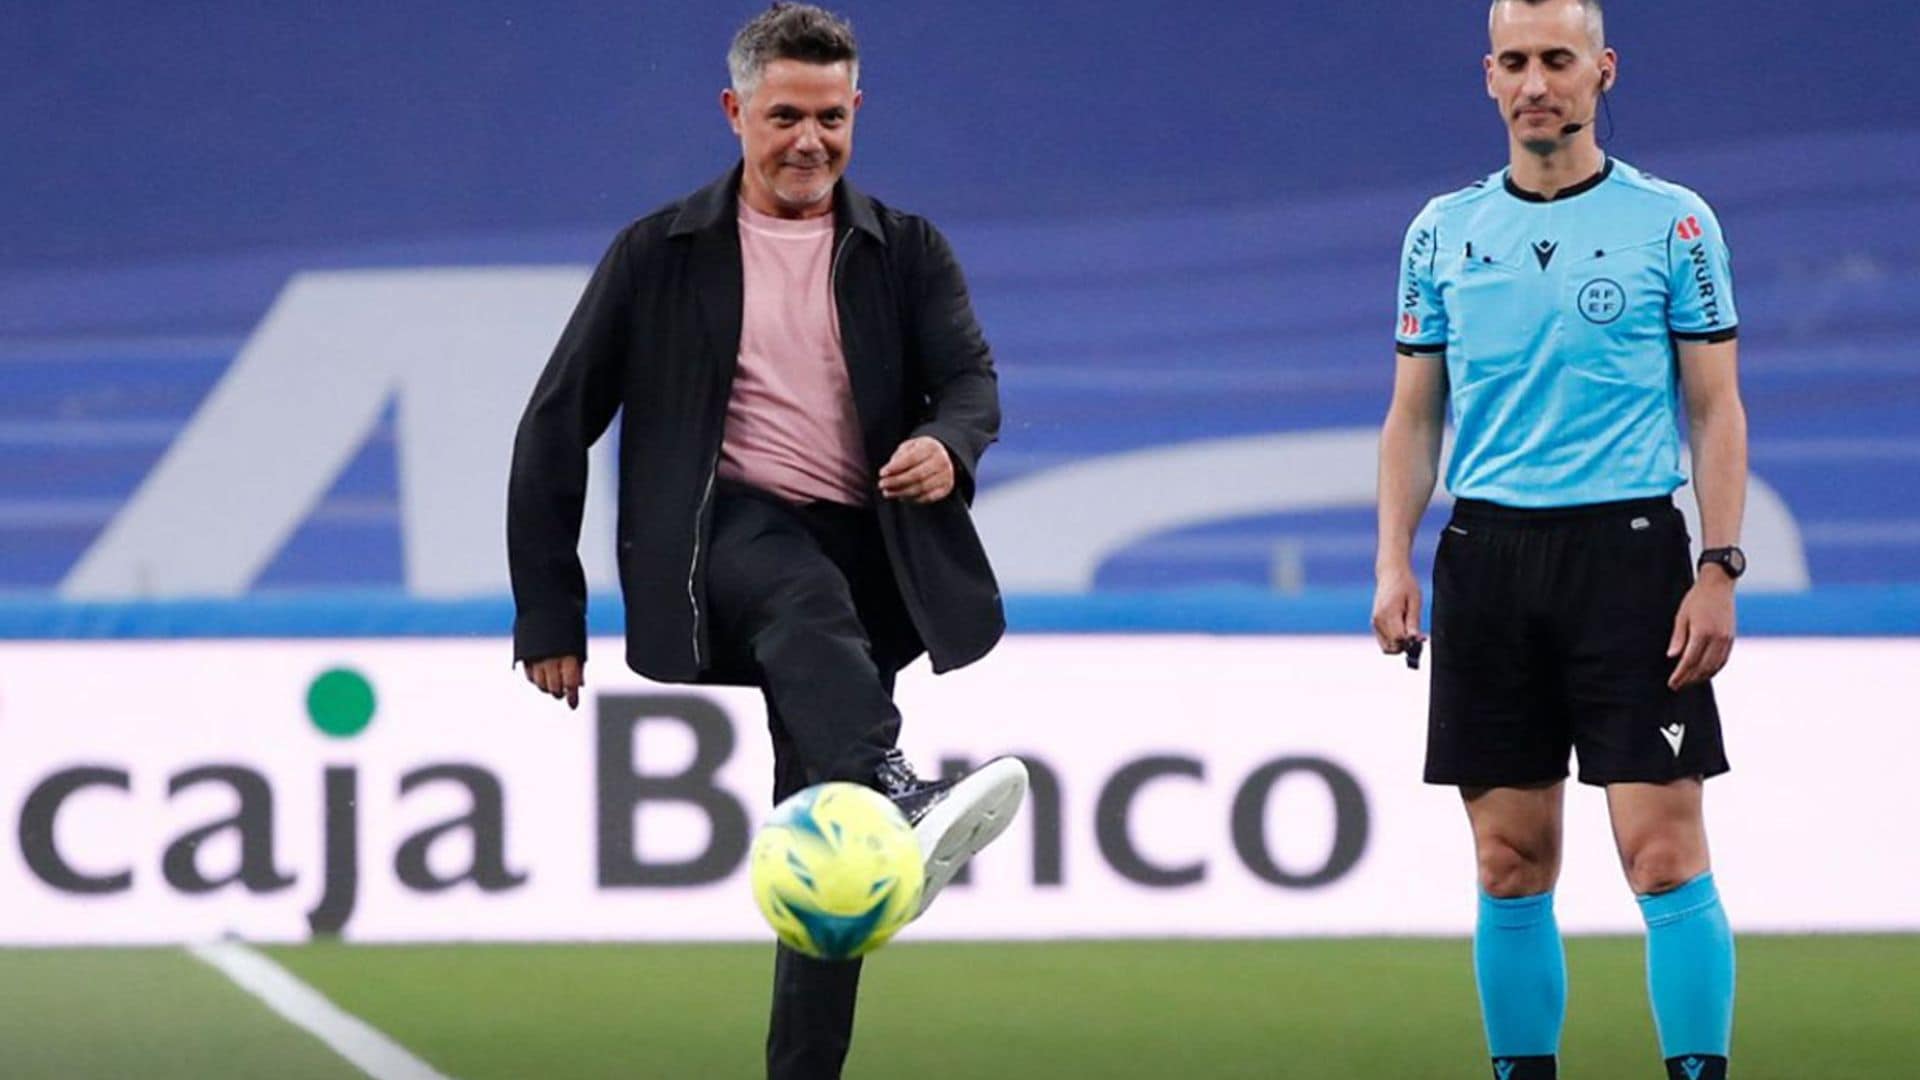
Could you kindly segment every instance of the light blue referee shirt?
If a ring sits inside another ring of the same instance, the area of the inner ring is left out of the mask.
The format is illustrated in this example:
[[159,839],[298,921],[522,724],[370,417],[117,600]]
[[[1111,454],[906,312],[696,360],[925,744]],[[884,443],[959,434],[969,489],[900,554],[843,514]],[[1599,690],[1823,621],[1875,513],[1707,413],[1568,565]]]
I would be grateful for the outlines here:
[[1456,443],[1444,479],[1452,495],[1519,507],[1557,507],[1670,494],[1687,481],[1682,467],[1675,340],[1723,341],[1737,335],[1728,249],[1710,207],[1693,192],[1610,158],[1599,174],[1548,199],[1514,187],[1505,170],[1427,204],[1407,231],[1401,262],[1398,352],[1445,357]]

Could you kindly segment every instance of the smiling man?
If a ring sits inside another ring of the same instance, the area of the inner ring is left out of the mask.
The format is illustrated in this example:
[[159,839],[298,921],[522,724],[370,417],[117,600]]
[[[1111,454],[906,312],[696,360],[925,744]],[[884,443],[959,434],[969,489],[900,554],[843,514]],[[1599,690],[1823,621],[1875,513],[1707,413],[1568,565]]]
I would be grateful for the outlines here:
[[[1433,491],[1448,407],[1457,433],[1445,480],[1456,501],[1434,561],[1433,656],[1426,780],[1459,787],[1475,842],[1481,893],[1474,954],[1484,1024],[1497,1080],[1555,1077],[1566,996],[1564,957],[1553,909],[1568,758],[1577,751],[1580,781],[1605,788],[1619,857],[1648,927],[1647,978],[1667,1076],[1719,1080],[1727,1068],[1734,999],[1734,941],[1709,868],[1702,780],[1728,770],[1710,679],[1727,661],[1734,633],[1734,586],[1746,563],[1737,546],[1746,484],[1746,421],[1736,382],[1736,322],[1728,255],[1714,214],[1695,193],[1608,158],[1597,144],[1593,122],[1619,75],[1619,57],[1606,44],[1599,0],[1494,0],[1484,83],[1508,130],[1509,166],[1463,190],[1431,200],[1409,228],[1401,258],[1395,387],[1380,446],[1378,579],[1372,626],[1384,652],[1418,652],[1422,596],[1409,559],[1416,527]],[[1696,568],[1673,492],[1686,483],[1678,402],[1683,398],[1705,549]]]
[[[978,462],[1000,425],[995,373],[950,246],[928,222],[861,194],[845,180],[861,98],[856,40],[845,22],[814,6],[778,3],[740,29],[727,56],[732,84],[720,95],[725,117],[741,146],[741,162],[716,182],[624,228],[601,261],[535,388],[517,433],[507,507],[516,658],[538,690],[577,706],[586,654],[585,583],[578,552],[589,448],[620,414],[619,565],[626,610],[626,663],[658,681],[751,684],[763,690],[773,745],[775,801],[819,781],[867,784],[892,798],[914,826],[927,867],[922,907],[1012,821],[1027,788],[1024,765],[1002,757],[957,780],[921,781],[895,746],[901,719],[891,697],[897,671],[925,651],[937,672],[968,665],[991,649],[1005,628],[999,593],[968,513]],[[850,1043],[860,963],[816,961],[779,947],[766,1063],[779,1080],[839,1077]]]

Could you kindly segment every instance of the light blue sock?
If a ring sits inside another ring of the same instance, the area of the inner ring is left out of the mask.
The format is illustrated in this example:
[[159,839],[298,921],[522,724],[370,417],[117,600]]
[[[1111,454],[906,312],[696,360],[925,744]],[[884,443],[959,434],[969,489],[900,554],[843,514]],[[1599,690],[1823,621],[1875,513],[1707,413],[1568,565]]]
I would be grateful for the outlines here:
[[1474,964],[1489,1051],[1494,1058],[1547,1057],[1557,1054],[1565,1013],[1567,983],[1564,951],[1553,907],[1553,892],[1508,899],[1480,895],[1474,945]]
[[1647,974],[1650,998],[1664,1058],[1686,1055],[1711,1055],[1724,1058],[1729,1054],[1735,993],[1735,953],[1733,935],[1710,872],[1704,874],[1671,891],[1637,898],[1647,926]]

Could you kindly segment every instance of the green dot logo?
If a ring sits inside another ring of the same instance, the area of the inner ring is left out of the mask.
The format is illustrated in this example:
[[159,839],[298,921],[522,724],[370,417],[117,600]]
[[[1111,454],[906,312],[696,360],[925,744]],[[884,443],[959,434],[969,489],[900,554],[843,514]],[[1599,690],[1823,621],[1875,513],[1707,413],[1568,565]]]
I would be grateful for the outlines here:
[[355,670],[336,668],[327,671],[315,678],[308,690],[306,702],[309,716],[314,726],[326,735],[336,738],[351,738],[361,733],[370,723],[376,708],[374,691],[367,679]]

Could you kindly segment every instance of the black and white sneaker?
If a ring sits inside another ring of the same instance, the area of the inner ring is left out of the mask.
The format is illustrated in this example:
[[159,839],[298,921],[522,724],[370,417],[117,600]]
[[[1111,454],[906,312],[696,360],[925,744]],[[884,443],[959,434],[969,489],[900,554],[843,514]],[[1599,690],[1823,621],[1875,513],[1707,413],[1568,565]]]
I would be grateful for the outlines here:
[[876,771],[881,790],[897,805],[915,830],[925,865],[925,885],[917,919],[968,860],[1004,832],[1022,804],[1029,782],[1026,768],[1016,757],[1001,756],[958,778],[939,781],[922,781],[898,749],[891,750]]

